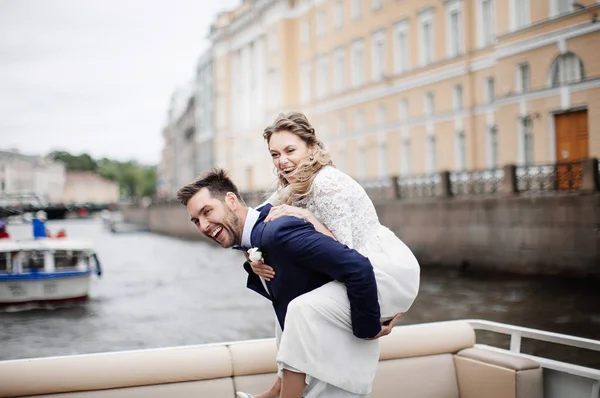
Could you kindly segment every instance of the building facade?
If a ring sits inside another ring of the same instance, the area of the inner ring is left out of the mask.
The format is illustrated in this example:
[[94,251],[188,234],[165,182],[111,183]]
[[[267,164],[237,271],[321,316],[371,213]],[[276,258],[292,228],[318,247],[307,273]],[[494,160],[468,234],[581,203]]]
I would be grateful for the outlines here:
[[213,43],[215,102],[215,164],[227,168],[243,190],[268,188],[274,180],[261,130],[281,111],[300,110],[306,113],[337,166],[359,180],[385,179],[391,175],[427,174],[439,171],[493,168],[508,164],[550,163],[600,155],[600,23],[596,22],[600,13],[600,3],[594,0],[444,0],[308,0],[286,1],[245,1],[234,11],[220,13],[209,34]]
[[163,199],[171,198],[173,192],[176,188],[174,182],[174,156],[173,135],[171,127],[168,125],[164,127],[162,132],[163,144],[160,162],[157,167],[157,197]]
[[120,194],[119,185],[117,182],[109,180],[91,172],[66,172],[66,181],[64,189],[64,204],[113,204],[119,201]]
[[162,131],[163,139],[163,149],[157,171],[157,196],[164,198],[171,198],[178,189],[192,180],[196,174],[196,130],[194,84],[190,83],[179,88],[172,93],[166,124]]
[[195,175],[198,175],[211,169],[214,164],[214,136],[215,94],[213,82],[214,80],[214,73],[212,49],[209,49],[200,57],[197,68],[196,79],[195,105],[196,145],[196,152]]
[[17,151],[12,150],[10,151],[0,151],[0,196],[9,195],[35,195],[43,203],[52,203],[57,204],[63,202],[66,173],[64,164],[45,157],[28,155],[22,154]]

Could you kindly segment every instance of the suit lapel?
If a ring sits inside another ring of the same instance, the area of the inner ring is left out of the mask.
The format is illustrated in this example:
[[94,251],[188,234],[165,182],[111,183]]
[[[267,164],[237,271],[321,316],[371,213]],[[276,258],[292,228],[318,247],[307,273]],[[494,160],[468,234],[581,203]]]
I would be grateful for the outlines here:
[[[258,247],[260,250],[260,244],[265,226],[264,220],[272,207],[269,203],[261,208],[257,209],[260,213],[259,217],[254,226],[251,232],[251,243],[252,247]],[[267,289],[272,300],[273,298],[273,294],[270,281],[266,281]]]
[[259,217],[252,229],[251,234],[251,243],[252,247],[260,247],[260,243],[262,239],[262,235],[265,227],[265,223],[263,222],[272,207],[269,203],[261,208],[257,209],[260,213]]

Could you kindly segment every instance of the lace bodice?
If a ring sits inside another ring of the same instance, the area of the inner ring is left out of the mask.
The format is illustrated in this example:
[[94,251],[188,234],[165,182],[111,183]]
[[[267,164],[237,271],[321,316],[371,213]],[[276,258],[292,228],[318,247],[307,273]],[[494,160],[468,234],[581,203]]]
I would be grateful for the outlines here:
[[[367,242],[369,238],[375,235],[379,222],[376,211],[372,202],[362,187],[348,175],[331,166],[325,166],[318,173],[313,182],[313,191],[309,197],[299,202],[294,203],[295,206],[306,208],[331,231],[338,241],[360,252]],[[278,205],[276,193],[268,200],[271,204]]]

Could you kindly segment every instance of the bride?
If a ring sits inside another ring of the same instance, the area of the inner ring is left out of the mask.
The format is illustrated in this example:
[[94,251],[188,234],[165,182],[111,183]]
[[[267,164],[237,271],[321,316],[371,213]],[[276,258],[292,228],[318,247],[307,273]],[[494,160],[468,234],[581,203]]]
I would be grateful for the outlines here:
[[[335,168],[323,144],[317,139],[315,131],[302,113],[293,112],[279,115],[273,124],[265,129],[263,136],[267,143],[278,177],[278,188],[268,200],[273,206],[265,222],[284,216],[295,216],[312,223],[317,231],[328,235],[369,258],[376,276],[382,323],[396,322],[399,315],[407,311],[415,300],[419,288],[420,270],[418,262],[411,251],[391,230],[380,224],[374,205],[362,187],[348,175]],[[300,397],[306,385],[305,397],[363,397],[370,393],[378,361],[378,348],[363,358],[348,358],[344,355],[347,344],[361,344],[359,339],[353,336],[350,320],[350,305],[344,285],[334,281],[297,298],[288,307],[284,331],[278,330],[278,377],[272,389],[253,398]],[[251,262],[252,270],[267,281],[276,276],[269,265]],[[237,392],[237,398],[253,397],[247,393]]]

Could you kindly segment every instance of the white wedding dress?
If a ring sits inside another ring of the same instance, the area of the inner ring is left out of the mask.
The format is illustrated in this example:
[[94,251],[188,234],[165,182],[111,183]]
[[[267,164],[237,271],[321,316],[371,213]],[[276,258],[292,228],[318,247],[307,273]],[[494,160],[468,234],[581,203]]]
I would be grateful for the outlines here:
[[[306,398],[327,397],[367,397],[370,393],[379,358],[379,340],[367,340],[356,338],[352,333],[349,302],[345,286],[341,283],[334,281],[297,298],[289,304],[285,322],[285,331],[278,330],[277,337],[279,347],[277,359],[279,370],[285,368],[307,374]],[[377,285],[382,321],[409,310],[417,295],[420,281],[420,267],[412,252],[392,231],[380,224],[373,203],[361,186],[346,174],[331,166],[325,166],[318,173],[313,182],[313,190],[311,196],[293,205],[307,209],[331,231],[338,241],[368,257],[373,267]],[[278,205],[277,194],[268,199],[272,205]]]

